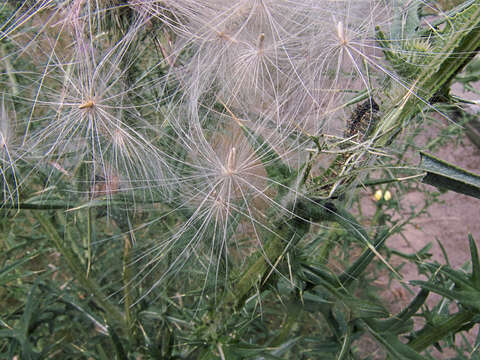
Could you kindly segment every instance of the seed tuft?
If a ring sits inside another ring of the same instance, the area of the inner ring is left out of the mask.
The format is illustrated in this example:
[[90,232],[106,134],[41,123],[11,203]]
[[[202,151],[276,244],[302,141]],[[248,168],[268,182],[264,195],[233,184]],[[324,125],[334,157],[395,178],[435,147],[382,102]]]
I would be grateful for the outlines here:
[[79,104],[79,109],[83,109],[90,108],[94,107],[95,103],[94,100],[90,100],[86,102],[80,105]]

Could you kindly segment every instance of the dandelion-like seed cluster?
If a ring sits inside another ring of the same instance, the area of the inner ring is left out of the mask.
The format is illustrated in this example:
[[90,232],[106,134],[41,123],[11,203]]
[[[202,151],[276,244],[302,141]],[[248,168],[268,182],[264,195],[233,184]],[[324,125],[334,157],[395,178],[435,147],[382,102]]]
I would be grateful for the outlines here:
[[[124,233],[145,233],[150,241],[140,244],[130,264],[139,268],[133,282],[137,285],[149,279],[153,285],[142,290],[144,296],[189,265],[218,286],[232,264],[244,263],[253,249],[263,249],[265,235],[277,232],[273,226],[279,216],[298,217],[290,204],[302,195],[308,174],[314,138],[320,144],[329,139],[340,142],[351,110],[344,104],[361,90],[370,97],[373,90],[371,72],[381,70],[373,27],[388,18],[388,10],[383,2],[371,0],[352,1],[274,0],[165,0],[99,1],[38,1],[36,10],[43,19],[31,17],[31,9],[18,9],[17,23],[9,20],[0,34],[18,54],[33,54],[35,59],[25,60],[25,72],[14,76],[29,79],[30,86],[19,80],[21,90],[14,100],[22,111],[23,122],[16,134],[22,146],[22,154],[11,151],[5,126],[8,116],[2,112],[0,132],[1,176],[4,180],[3,202],[12,201],[19,183],[15,168],[26,162],[35,169],[27,174],[43,178],[38,192],[43,199],[53,196],[52,188],[77,207],[105,198],[108,213]],[[270,174],[280,161],[295,180]],[[21,28],[26,24],[36,29],[35,35],[26,36]],[[146,214],[141,211],[160,214],[143,222],[134,220]],[[115,208],[119,201],[123,210],[119,215]]]

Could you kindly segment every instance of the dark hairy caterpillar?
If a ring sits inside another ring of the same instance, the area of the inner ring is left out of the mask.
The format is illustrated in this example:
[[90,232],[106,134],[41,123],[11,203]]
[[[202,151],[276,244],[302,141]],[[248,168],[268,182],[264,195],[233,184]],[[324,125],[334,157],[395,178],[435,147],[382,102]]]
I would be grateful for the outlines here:
[[[315,178],[313,187],[316,195],[320,195],[325,198],[334,198],[339,196],[338,192],[334,195],[331,189],[335,190],[336,185],[342,184],[344,188],[355,179],[346,175],[350,170],[361,165],[365,152],[363,148],[358,151],[348,151],[348,148],[361,142],[368,138],[374,130],[377,123],[380,117],[379,113],[380,108],[371,96],[368,100],[356,107],[347,123],[343,136],[348,140],[343,142],[338,146],[342,150],[333,160],[325,171],[319,176]],[[342,180],[337,178],[342,175]]]
[[372,132],[378,119],[378,115],[379,107],[372,97],[370,99],[361,104],[357,106],[347,124],[347,128],[344,134],[345,137],[349,138],[354,136],[359,135],[357,140],[362,141]]

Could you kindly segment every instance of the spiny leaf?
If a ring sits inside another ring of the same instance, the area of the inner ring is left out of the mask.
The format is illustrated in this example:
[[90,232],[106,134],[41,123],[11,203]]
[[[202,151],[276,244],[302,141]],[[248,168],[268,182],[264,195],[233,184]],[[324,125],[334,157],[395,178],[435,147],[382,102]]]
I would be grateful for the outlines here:
[[[412,317],[420,308],[425,302],[428,296],[429,291],[425,289],[421,289],[420,291],[407,307],[397,314],[388,319],[382,320],[377,320],[369,322],[369,326],[373,329],[378,332],[391,331],[396,334],[403,333],[410,330],[413,326]],[[407,324],[407,329],[404,329],[406,324]]]
[[423,288],[432,292],[434,292],[450,299],[457,301],[465,306],[472,307],[480,312],[480,291],[472,290],[451,290],[443,287],[443,286],[431,283],[424,281],[420,281],[416,280],[409,282],[413,285],[421,286]]
[[[370,326],[366,325],[367,328],[372,335],[382,344],[392,358],[392,359],[403,360],[426,360],[426,358],[421,355],[410,347],[404,344],[398,340],[397,336],[389,332],[384,332],[380,333],[373,330]],[[365,321],[367,325],[369,323]]]
[[467,195],[475,197],[480,199],[480,176],[460,168],[454,165],[439,159],[427,153],[421,152],[421,163],[420,167],[426,171],[427,175],[423,178],[422,182],[438,187],[443,188]]
[[416,31],[417,31],[420,24],[420,19],[418,15],[419,8],[421,4],[420,2],[416,2],[412,3],[411,1],[399,0],[395,7],[395,13],[393,23],[391,29],[391,38],[394,40],[400,40],[415,36]]
[[429,269],[431,273],[442,273],[457,285],[457,287],[467,289],[474,289],[474,288],[470,279],[466,273],[462,271],[458,271],[446,266],[438,264],[426,263],[422,265]]
[[429,327],[421,330],[414,339],[409,342],[408,346],[419,352],[436,343],[449,334],[454,333],[465,327],[465,325],[471,323],[474,313],[470,311],[462,310],[441,322],[435,324],[435,327]]

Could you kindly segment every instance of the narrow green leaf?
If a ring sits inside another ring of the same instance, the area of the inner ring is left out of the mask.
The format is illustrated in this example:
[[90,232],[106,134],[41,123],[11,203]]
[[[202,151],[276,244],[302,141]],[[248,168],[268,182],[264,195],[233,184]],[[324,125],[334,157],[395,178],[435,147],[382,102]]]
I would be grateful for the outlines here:
[[[0,269],[0,284],[4,284],[7,282],[12,280],[11,276],[7,278],[7,274],[16,269],[16,268],[29,261],[43,251],[39,250],[20,259]],[[25,276],[25,273],[18,275],[18,277]]]
[[106,335],[109,331],[103,321],[99,319],[97,315],[87,308],[86,308],[81,305],[75,300],[66,294],[61,294],[58,300],[72,307],[84,315],[87,319],[93,323],[96,328],[100,330]]
[[44,276],[37,278],[35,282],[32,286],[28,293],[25,306],[24,311],[22,315],[22,320],[21,325],[23,334],[26,340],[28,338],[29,330],[34,318],[38,312],[38,308],[40,303],[40,299],[36,296],[35,292],[41,281],[43,281]]
[[343,360],[348,359],[348,358],[350,354],[351,344],[353,339],[352,338],[352,325],[351,323],[347,325],[347,327],[346,332],[344,336],[344,340],[343,340],[341,349],[337,357],[337,360]]
[[395,335],[389,332],[384,332],[380,333],[375,331],[369,326],[367,321],[365,321],[366,326],[368,331],[376,338],[378,342],[382,344],[392,358],[398,360],[426,360],[426,358],[421,355],[416,351],[410,347],[401,342]]
[[391,249],[392,254],[411,261],[416,262],[430,258],[432,254],[428,252],[430,251],[432,247],[432,243],[429,243],[426,245],[418,251],[416,252],[411,254],[407,254],[394,249]]
[[472,272],[471,279],[473,283],[473,286],[478,290],[480,290],[480,264],[478,254],[478,250],[472,235],[470,233],[468,236],[471,255],[472,261]]
[[272,350],[271,355],[278,356],[280,356],[284,354],[295,345],[303,338],[301,337],[294,337],[296,338],[292,338],[277,346],[276,346],[274,350]]
[[426,360],[426,358],[419,354],[419,353],[403,343],[394,335],[390,333],[384,334],[377,334],[376,338],[394,358],[405,360]]
[[[354,263],[339,276],[339,280],[343,286],[348,287],[353,281],[359,277],[359,276],[367,267],[374,258],[376,254],[368,247],[358,258]],[[379,249],[387,239],[389,234],[389,230],[385,230],[380,234],[376,240],[373,245],[375,249]]]
[[99,344],[97,346],[97,350],[96,354],[99,358],[99,360],[111,360],[111,358],[106,355],[105,351],[102,346],[103,345]]
[[[319,269],[313,269],[309,267],[305,267],[304,272],[307,278],[315,284],[324,288],[330,296],[334,297],[338,301],[346,306],[351,311],[354,318],[382,318],[390,316],[390,314],[383,305],[366,300],[360,299],[349,294],[342,284],[335,280],[323,270]],[[329,299],[324,299],[320,297],[309,297],[305,296],[306,299],[318,302],[319,307],[326,303]]]
[[114,329],[110,326],[108,326],[108,333],[110,334],[110,338],[114,346],[115,351],[118,360],[128,360],[128,358],[126,354],[120,339]]
[[95,296],[95,302],[105,310],[106,318],[115,319],[114,322],[121,325],[124,330],[126,327],[124,316],[115,306],[108,301],[99,284],[93,279],[86,277],[79,260],[75,253],[67,246],[55,227],[50,220],[41,212],[34,212],[33,214],[49,238],[53,241],[58,251],[62,254],[70,269],[75,276],[77,281],[87,290]]
[[428,290],[422,288],[420,291],[407,307],[397,314],[388,319],[381,321],[377,321],[375,325],[375,330],[382,331],[393,331],[396,333],[400,333],[396,330],[403,327],[403,326],[407,321],[411,320],[412,316],[416,313],[425,302],[428,296],[429,292]]
[[464,272],[455,270],[449,267],[438,264],[433,264],[427,263],[422,265],[426,267],[430,270],[432,274],[439,272],[443,274],[456,284],[458,288],[473,290],[472,284],[470,279],[468,275]]
[[428,173],[423,179],[423,182],[437,187],[442,188],[478,198],[480,199],[480,176],[460,168],[454,165],[439,159],[427,153],[421,152],[421,162],[420,167]]
[[371,95],[370,91],[368,90],[365,90],[361,91],[353,98],[344,104],[343,105],[344,107],[348,107],[349,106],[354,105],[364,100],[368,99]]
[[36,290],[40,284],[49,273],[37,278],[28,293],[26,302],[21,321],[19,324],[18,335],[20,335],[15,338],[20,342],[22,350],[22,355],[27,359],[35,359],[39,357],[38,353],[34,350],[33,346],[29,340],[30,332],[32,325],[35,321],[36,317],[40,312],[39,310],[41,301],[36,294]]
[[325,281],[329,284],[334,287],[341,287],[341,282],[333,276],[327,270],[311,265],[303,264],[303,272],[307,279],[311,282],[316,285],[322,285]]
[[[338,223],[346,230],[356,239],[362,244],[366,246],[369,250],[387,266],[390,270],[394,274],[399,278],[401,277],[386,260],[377,250],[376,246],[371,240],[368,234],[361,224],[359,224],[354,216],[350,214],[347,210],[339,206],[333,206],[331,210],[332,220]],[[361,266],[357,268],[357,271],[363,271]],[[368,257],[368,254],[364,255]]]
[[463,305],[475,308],[476,310],[480,312],[480,291],[472,290],[462,290],[458,291],[447,289],[439,285],[432,284],[428,282],[415,280],[416,281],[410,281],[411,284],[415,286],[420,286],[425,289],[434,292],[443,296],[449,299],[457,301]]
[[388,311],[383,305],[371,302],[371,301],[361,299],[356,297],[344,295],[340,300],[349,308],[352,313],[352,317],[361,319],[370,318],[385,318],[391,315]]

